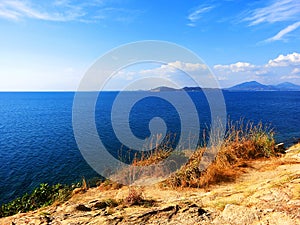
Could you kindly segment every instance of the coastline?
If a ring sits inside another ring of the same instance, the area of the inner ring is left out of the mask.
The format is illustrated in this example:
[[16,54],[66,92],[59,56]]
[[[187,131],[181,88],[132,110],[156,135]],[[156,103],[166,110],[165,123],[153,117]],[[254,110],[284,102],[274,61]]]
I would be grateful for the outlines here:
[[250,166],[246,168],[242,176],[237,180],[233,182],[214,185],[206,189],[163,189],[156,186],[144,187],[143,192],[143,198],[156,202],[151,206],[139,205],[127,206],[105,205],[101,206],[102,202],[114,199],[118,201],[125,198],[128,194],[128,187],[124,187],[114,190],[101,190],[98,188],[91,188],[83,192],[74,194],[67,202],[50,206],[31,212],[18,214],[13,216],[0,219],[1,224],[26,224],[30,223],[39,224],[46,224],[47,221],[53,224],[69,224],[73,223],[80,224],[122,224],[126,225],[139,223],[148,224],[174,224],[179,222],[184,225],[191,224],[255,224],[269,221],[269,224],[296,224],[300,222],[300,214],[299,210],[300,200],[300,143],[288,149],[286,154],[281,157],[252,161]]
[[[83,159],[73,136],[72,125],[72,107],[73,93],[26,93],[12,93],[2,94],[0,108],[1,115],[0,126],[1,133],[0,142],[4,144],[1,149],[0,165],[3,184],[0,188],[1,195],[0,202],[8,202],[38,187],[40,183],[48,183],[52,185],[57,183],[70,184],[75,181],[80,181],[82,177],[91,178],[97,175]],[[256,122],[261,121],[270,125],[275,128],[275,137],[278,142],[291,143],[295,141],[294,137],[300,137],[298,126],[299,109],[298,105],[299,93],[275,92],[247,92],[227,92],[227,113],[233,121],[242,118]],[[148,120],[142,115],[164,115],[171,121],[170,126],[179,127],[179,123],[170,119],[172,115],[166,115],[146,110],[139,114],[141,121]],[[100,117],[97,124],[106,137],[114,136],[111,128],[109,133],[107,127],[101,125],[102,121],[109,122],[110,117],[104,118]],[[200,115],[204,126],[209,123],[210,114],[203,109],[203,105],[199,105]],[[110,115],[108,109],[114,94],[105,93],[109,104],[104,103],[103,114]],[[148,126],[136,124],[136,132],[142,135],[146,135]],[[121,147],[107,144],[112,147],[110,151],[115,153],[114,150]]]

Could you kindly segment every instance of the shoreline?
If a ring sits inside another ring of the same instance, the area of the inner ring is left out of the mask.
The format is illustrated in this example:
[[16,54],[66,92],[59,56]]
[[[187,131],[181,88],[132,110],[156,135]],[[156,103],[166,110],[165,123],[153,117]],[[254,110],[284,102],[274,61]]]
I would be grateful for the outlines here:
[[[97,176],[85,179],[83,176],[83,179],[88,183],[90,187],[95,187],[100,183],[105,181],[105,178],[102,178],[99,174],[99,177]],[[284,148],[288,149],[300,143],[300,138],[289,138],[294,140],[295,141],[285,142],[276,142],[276,144],[284,144]],[[82,182],[82,178],[77,180],[81,180],[81,181],[74,182],[68,183],[57,183],[51,184],[51,186],[60,185],[62,185],[66,187],[71,188],[73,187],[73,189],[79,186]],[[24,194],[16,197],[6,202],[1,203],[0,206],[3,205],[7,204],[19,198],[21,198],[25,195],[29,194],[33,192],[41,186],[39,185],[45,184],[49,185],[47,184],[49,183],[41,182],[30,192],[29,193],[27,192]],[[296,141],[297,140],[299,141]]]
[[174,224],[179,222],[184,225],[193,224],[255,224],[259,222],[268,222],[274,225],[288,224],[292,225],[300,222],[300,215],[299,211],[300,199],[299,191],[300,185],[300,143],[289,148],[286,154],[275,158],[260,159],[249,162],[249,166],[244,168],[244,172],[236,181],[217,184],[207,188],[194,189],[194,188],[173,189],[154,186],[144,187],[142,196],[147,201],[153,202],[149,205],[129,205],[119,203],[128,197],[128,187],[104,190],[98,187],[75,193],[68,201],[39,209],[31,212],[18,214],[10,217],[0,218],[0,222],[4,224],[25,224],[29,222],[38,224],[44,221],[49,221],[53,224],[67,224],[71,223],[84,224],[112,224],[127,225],[140,223],[147,224]]

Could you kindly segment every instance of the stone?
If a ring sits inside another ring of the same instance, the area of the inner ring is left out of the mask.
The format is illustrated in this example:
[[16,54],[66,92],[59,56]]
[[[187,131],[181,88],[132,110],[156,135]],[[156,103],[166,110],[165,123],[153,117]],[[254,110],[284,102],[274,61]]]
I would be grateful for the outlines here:
[[275,148],[276,152],[283,153],[283,154],[286,153],[286,148],[284,147],[284,143],[280,143],[276,145],[275,144]]
[[86,211],[91,211],[91,208],[84,206],[86,205],[80,204],[76,206],[76,210],[83,211],[88,212]]
[[216,218],[213,222],[213,224],[233,224],[246,225],[254,223],[254,222],[259,220],[260,216],[258,215],[261,214],[260,210],[253,208],[245,207],[232,204],[227,204],[224,209],[220,216]]

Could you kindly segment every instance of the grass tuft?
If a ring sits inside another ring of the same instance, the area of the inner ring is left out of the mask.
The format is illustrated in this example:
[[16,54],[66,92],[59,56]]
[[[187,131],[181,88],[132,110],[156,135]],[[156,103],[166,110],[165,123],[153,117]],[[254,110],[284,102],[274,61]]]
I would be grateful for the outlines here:
[[122,202],[124,206],[134,206],[136,205],[140,206],[149,207],[153,206],[155,202],[154,200],[149,200],[144,198],[143,193],[143,188],[140,188],[138,189],[134,187],[129,187],[129,191],[128,196],[124,198]]
[[99,185],[98,189],[102,191],[111,190],[116,190],[122,188],[123,185],[117,182],[112,181],[108,179],[107,179]]
[[123,204],[129,206],[135,205],[139,205],[143,204],[144,199],[142,195],[142,190],[137,190],[136,188],[130,187],[129,189],[129,193],[127,197],[123,200]]
[[[260,158],[269,158],[278,154],[275,149],[274,131],[261,123],[255,125],[250,122],[246,124],[242,121],[240,121],[235,123],[229,122],[226,134],[224,140],[215,141],[214,146],[200,148],[195,151],[190,158],[189,162],[178,171],[165,181],[163,183],[164,186],[175,187],[194,187],[192,188],[207,187],[213,184],[224,182],[230,182],[235,180],[238,175],[242,172],[243,167],[247,166],[247,161]],[[209,148],[214,148],[217,152],[216,156],[205,170],[202,170],[200,163],[203,158],[203,154]]]

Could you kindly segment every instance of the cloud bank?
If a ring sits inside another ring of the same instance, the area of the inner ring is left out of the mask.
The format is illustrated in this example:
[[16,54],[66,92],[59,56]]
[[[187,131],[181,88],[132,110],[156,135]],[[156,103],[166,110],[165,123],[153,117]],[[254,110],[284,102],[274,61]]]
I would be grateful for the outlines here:
[[256,80],[263,83],[270,84],[275,84],[283,81],[281,80],[290,81],[300,85],[300,53],[295,52],[290,54],[284,55],[282,54],[274,59],[270,59],[266,64],[262,65],[255,65],[248,62],[239,62],[232,64],[226,65],[222,65],[218,64],[213,67],[215,73],[223,85],[221,86],[228,86],[232,85],[233,79],[237,83],[247,81]]

